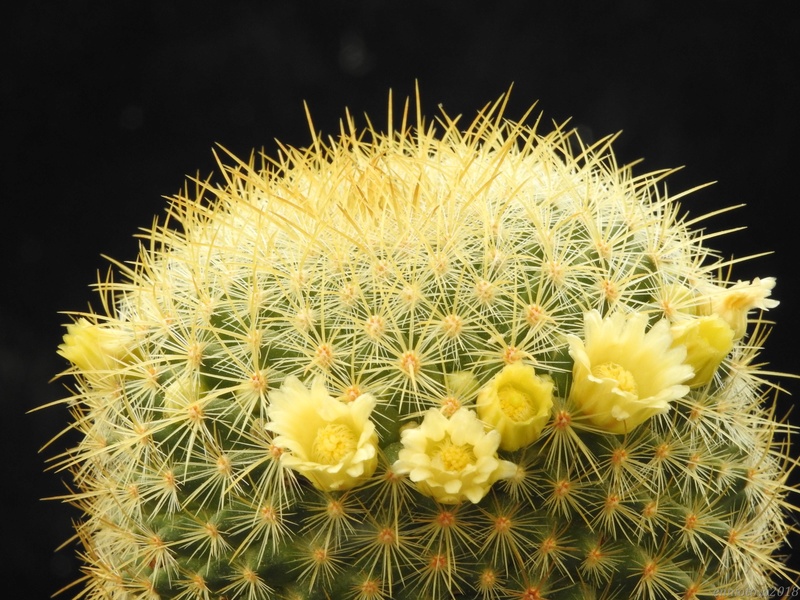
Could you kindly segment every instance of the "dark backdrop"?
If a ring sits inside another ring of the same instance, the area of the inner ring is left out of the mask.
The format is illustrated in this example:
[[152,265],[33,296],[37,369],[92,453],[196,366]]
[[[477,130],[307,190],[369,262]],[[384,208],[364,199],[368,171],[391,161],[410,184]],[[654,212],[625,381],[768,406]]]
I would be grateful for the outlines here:
[[[40,503],[38,498],[60,494],[64,486],[56,474],[43,475],[44,458],[36,450],[65,425],[64,411],[56,408],[30,415],[26,410],[61,397],[61,385],[47,380],[66,365],[55,355],[65,318],[56,311],[84,309],[92,298],[88,286],[107,265],[100,254],[131,260],[137,247],[131,236],[164,209],[163,196],[178,192],[186,175],[207,174],[215,167],[211,149],[216,142],[245,157],[255,147],[274,153],[274,138],[299,147],[310,141],[302,101],[308,102],[317,128],[334,134],[345,107],[383,123],[389,87],[399,97],[411,94],[418,79],[426,112],[433,115],[438,104],[467,118],[514,84],[508,116],[519,116],[535,99],[547,119],[572,121],[589,140],[623,130],[615,148],[622,163],[645,157],[639,171],[686,165],[668,181],[673,193],[713,180],[719,183],[692,195],[683,204],[694,216],[740,202],[748,206],[707,223],[712,231],[740,225],[748,228],[712,241],[727,256],[777,252],[739,266],[737,277],[777,275],[780,307],[769,314],[778,324],[762,357],[776,370],[800,372],[795,344],[798,337],[798,255],[796,142],[800,123],[799,21],[789,13],[793,3],[708,0],[692,2],[630,0],[585,2],[517,0],[479,3],[451,0],[330,0],[326,2],[231,0],[226,2],[30,0],[4,10],[2,104],[0,112],[3,285],[0,294],[0,399],[3,403],[2,541],[3,565],[25,598],[44,598],[77,576],[74,548],[54,553],[55,546],[70,535],[71,509],[56,502]],[[793,380],[784,381],[789,391],[800,389]]]

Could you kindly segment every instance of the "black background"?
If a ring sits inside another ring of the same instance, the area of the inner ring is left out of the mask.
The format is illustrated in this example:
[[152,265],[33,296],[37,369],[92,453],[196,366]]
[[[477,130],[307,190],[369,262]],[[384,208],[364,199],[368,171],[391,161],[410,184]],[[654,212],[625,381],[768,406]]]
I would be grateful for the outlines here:
[[[300,147],[310,142],[302,101],[308,102],[317,129],[334,134],[346,106],[358,117],[367,111],[378,126],[384,123],[389,87],[398,99],[413,94],[418,79],[426,112],[433,116],[438,105],[467,119],[514,84],[507,116],[518,117],[536,100],[547,121],[569,119],[590,140],[623,130],[615,148],[621,163],[646,158],[636,172],[686,165],[667,181],[672,193],[711,181],[719,182],[688,197],[682,204],[694,216],[737,203],[747,206],[707,222],[710,231],[747,225],[747,229],[711,241],[726,257],[776,252],[739,265],[734,277],[777,276],[779,307],[768,314],[778,323],[762,356],[772,370],[799,373],[796,348],[798,337],[798,185],[795,147],[799,130],[800,66],[797,50],[800,25],[790,2],[650,2],[639,0],[604,2],[330,0],[326,2],[233,0],[221,2],[51,0],[26,2],[4,9],[0,120],[3,284],[0,294],[0,396],[3,408],[1,563],[26,598],[44,598],[78,576],[74,548],[53,552],[69,536],[74,511],[59,503],[38,500],[64,491],[60,476],[42,473],[45,458],[56,451],[36,451],[66,424],[66,415],[60,407],[27,415],[28,410],[61,397],[63,385],[47,381],[66,365],[55,354],[66,319],[58,310],[83,310],[94,298],[88,287],[108,265],[101,253],[125,260],[135,257],[134,233],[164,211],[164,197],[179,191],[186,175],[207,175],[214,169],[213,146],[218,143],[245,158],[254,147],[275,154],[275,139]],[[797,395],[798,383],[784,378],[785,387]],[[792,401],[786,396],[779,411],[785,413]]]

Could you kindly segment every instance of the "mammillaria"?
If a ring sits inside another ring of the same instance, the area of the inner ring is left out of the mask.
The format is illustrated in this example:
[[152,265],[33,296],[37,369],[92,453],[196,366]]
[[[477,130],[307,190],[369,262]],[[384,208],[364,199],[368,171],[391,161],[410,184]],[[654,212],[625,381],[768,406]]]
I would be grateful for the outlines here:
[[775,385],[754,361],[767,331],[759,312],[774,307],[772,278],[733,282],[721,275],[730,263],[705,244],[708,236],[683,217],[677,200],[659,189],[667,171],[638,175],[616,162],[608,138],[588,146],[563,126],[549,132],[505,118],[503,97],[465,126],[444,114],[436,123],[410,122],[408,108],[382,132],[344,120],[339,137],[314,136],[308,149],[281,148],[276,158],[227,159],[221,184],[200,181],[171,200],[167,216],[145,235],[136,261],[117,264],[115,278],[100,283],[101,311],[74,315],[59,352],[71,363],[69,404],[81,440],[55,461],[74,478],[69,499],[84,512],[77,528],[86,567],[81,598],[268,599],[585,599],[729,598],[756,595],[790,573],[776,555],[786,538],[788,447],[780,440],[789,427],[774,418]]

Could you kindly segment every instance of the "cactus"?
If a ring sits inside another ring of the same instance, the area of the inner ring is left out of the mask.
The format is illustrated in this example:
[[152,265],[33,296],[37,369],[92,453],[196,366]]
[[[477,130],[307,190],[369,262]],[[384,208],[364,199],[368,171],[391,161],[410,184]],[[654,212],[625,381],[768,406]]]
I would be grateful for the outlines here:
[[669,170],[639,175],[615,161],[610,138],[588,145],[563,125],[544,135],[534,126],[504,118],[504,96],[462,130],[454,117],[409,125],[409,105],[385,132],[358,129],[348,115],[337,138],[314,137],[308,149],[281,147],[277,158],[228,159],[221,184],[197,180],[171,200],[167,216],[144,235],[137,261],[116,264],[116,275],[97,285],[102,310],[74,315],[58,352],[71,363],[69,404],[80,441],[55,459],[56,467],[70,472],[75,485],[65,497],[84,513],[76,529],[86,567],[78,598],[153,599],[626,599],[759,597],[794,575],[778,554],[789,530],[789,425],[774,419],[777,386],[755,361],[768,330],[760,312],[774,307],[772,278],[733,282],[724,275],[732,264],[704,244],[712,236],[681,215],[678,199],[659,189]]

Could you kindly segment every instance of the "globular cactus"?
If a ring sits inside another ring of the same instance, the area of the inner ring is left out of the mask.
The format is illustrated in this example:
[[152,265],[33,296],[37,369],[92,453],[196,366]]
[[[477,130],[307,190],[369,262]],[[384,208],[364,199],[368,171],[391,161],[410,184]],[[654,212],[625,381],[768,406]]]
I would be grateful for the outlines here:
[[773,278],[734,282],[722,275],[733,264],[704,245],[710,235],[682,216],[677,200],[659,189],[667,171],[638,175],[615,161],[608,138],[588,146],[564,126],[542,135],[537,126],[505,120],[503,99],[483,110],[465,130],[444,114],[436,124],[390,120],[386,133],[358,130],[348,116],[337,138],[314,137],[308,149],[282,147],[276,158],[230,159],[221,185],[200,181],[171,200],[167,217],[145,234],[137,261],[117,264],[117,277],[98,284],[103,310],[74,316],[60,349],[74,379],[69,403],[81,441],[55,460],[75,481],[67,498],[85,513],[77,528],[86,567],[79,598],[148,599],[626,599],[758,597],[793,575],[777,554],[789,531],[788,426],[774,418],[776,386],[755,361],[767,329],[758,312],[772,307]]

